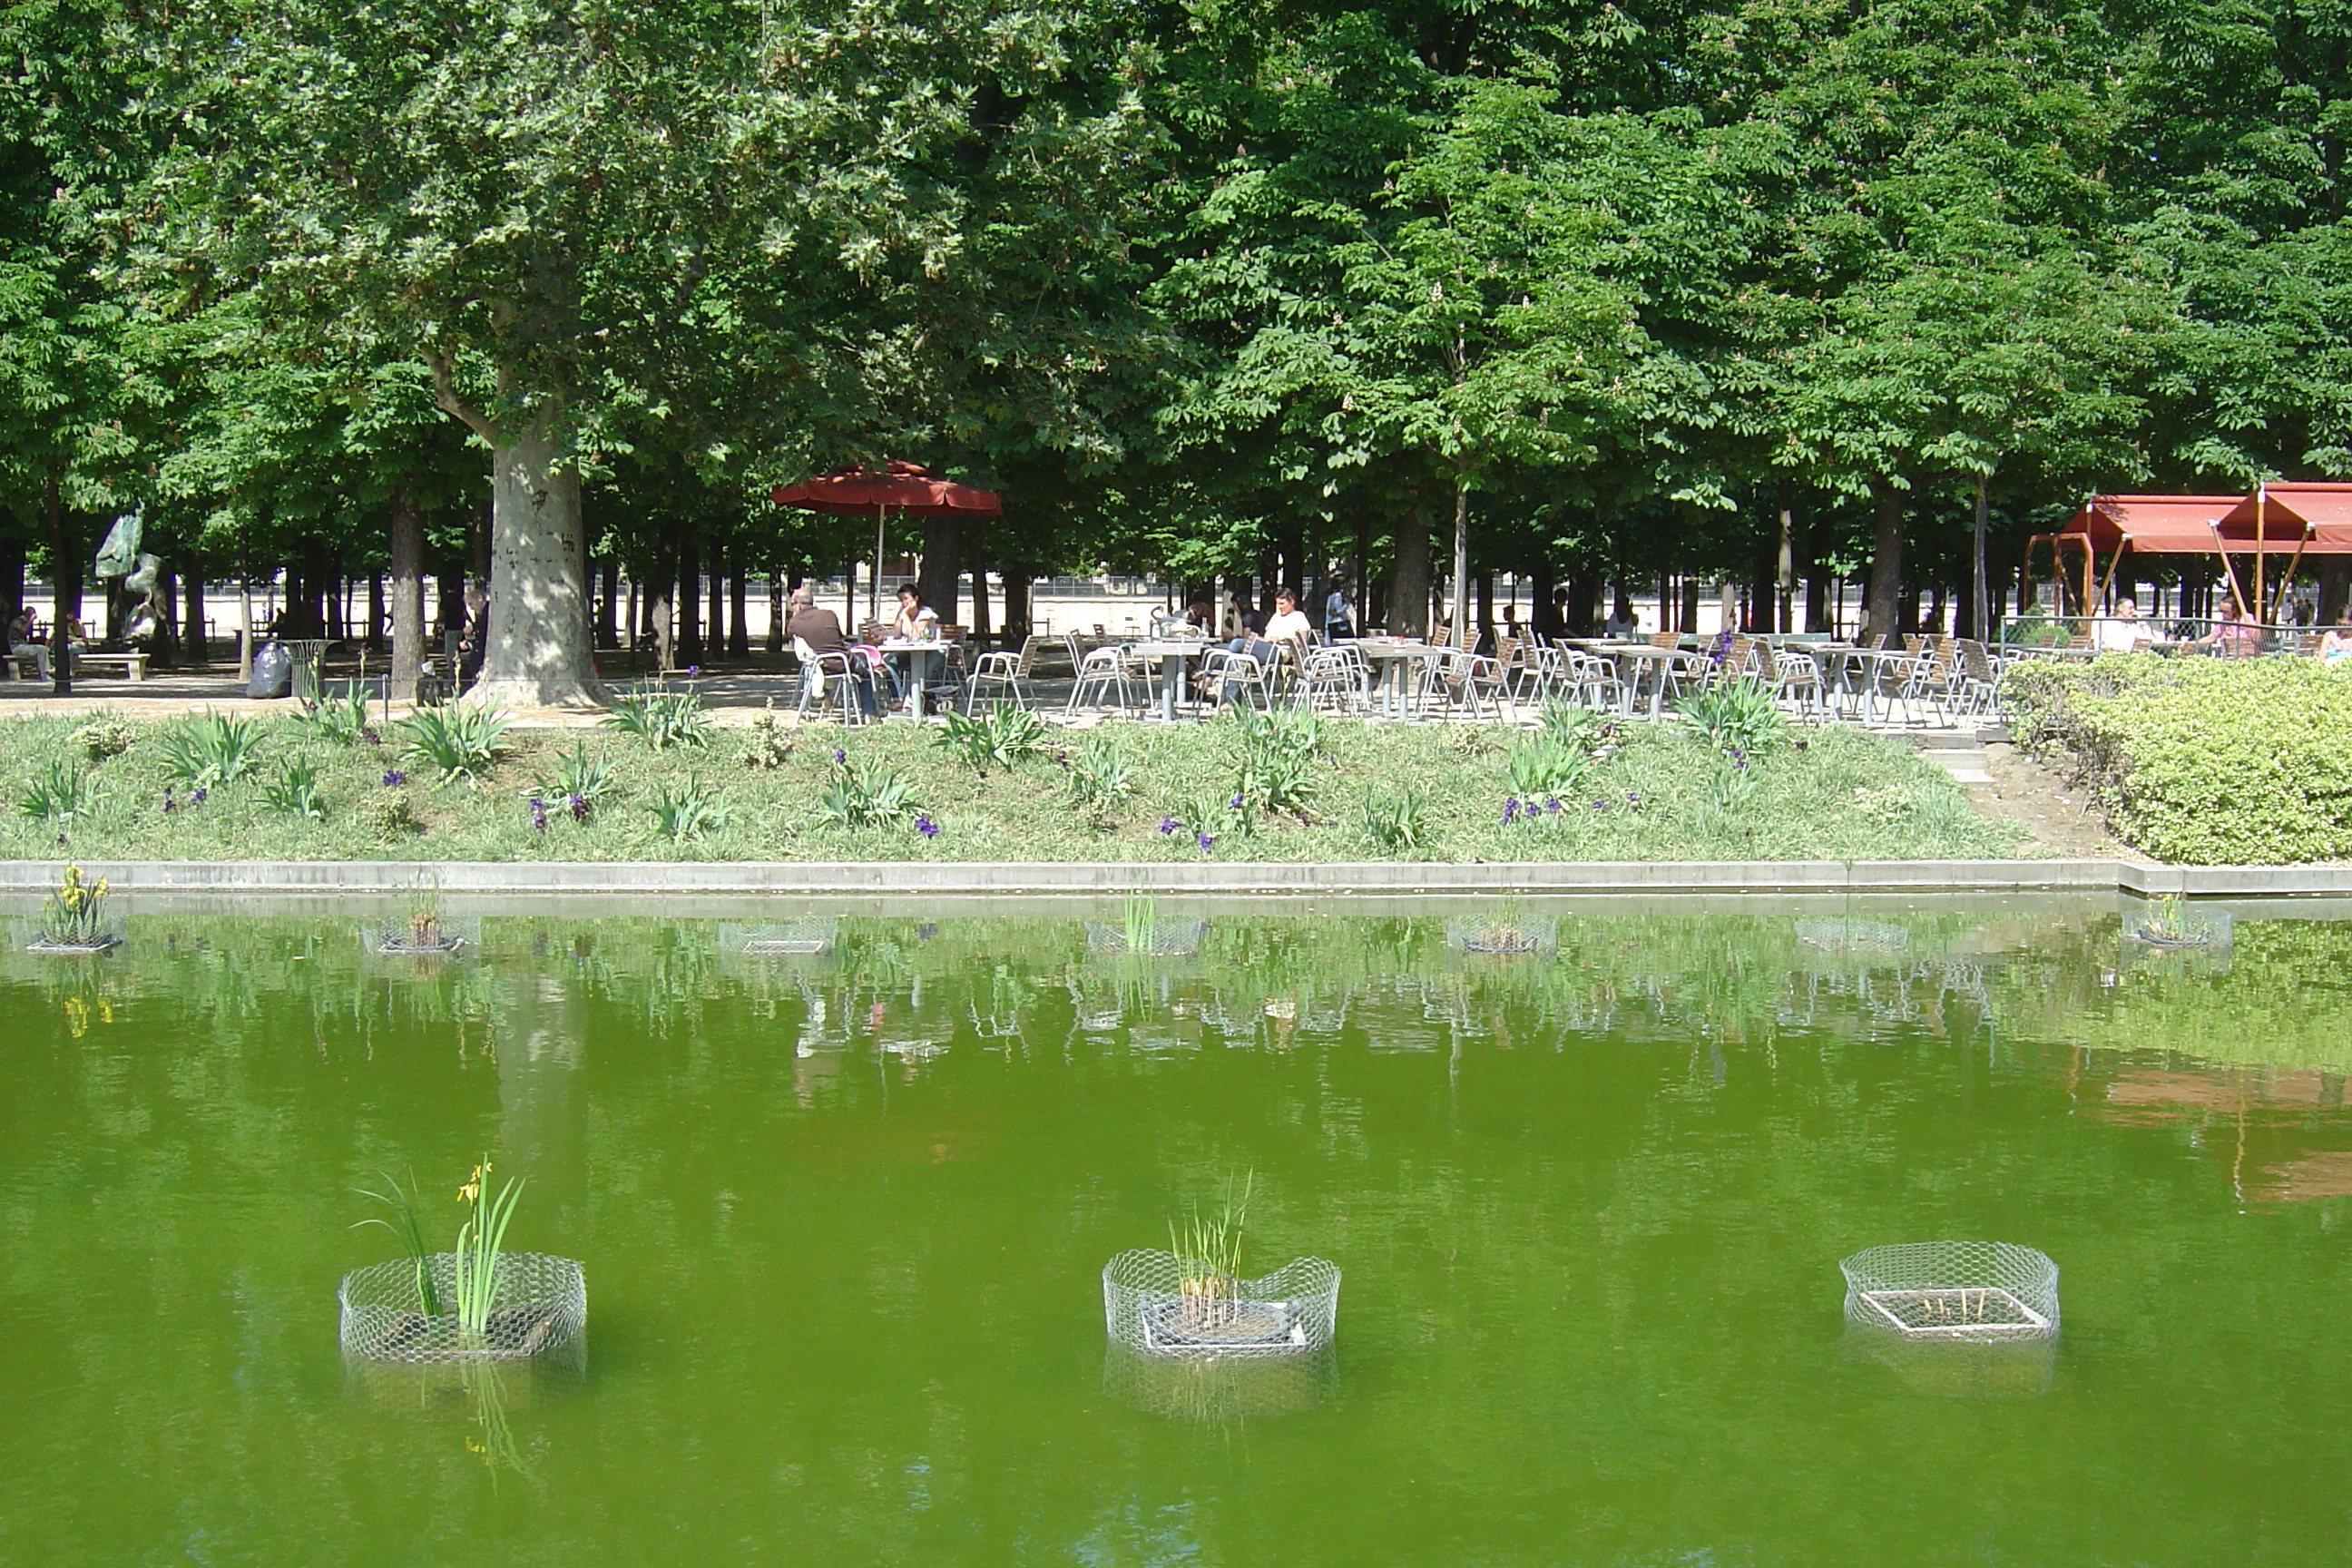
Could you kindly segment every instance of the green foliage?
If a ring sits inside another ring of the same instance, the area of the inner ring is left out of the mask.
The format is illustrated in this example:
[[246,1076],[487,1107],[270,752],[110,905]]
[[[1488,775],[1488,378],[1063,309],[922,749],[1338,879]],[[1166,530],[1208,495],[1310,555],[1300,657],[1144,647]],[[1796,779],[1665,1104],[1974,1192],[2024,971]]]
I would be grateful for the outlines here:
[[361,795],[355,812],[362,827],[376,844],[392,844],[424,832],[425,825],[416,814],[414,803],[406,794],[396,790],[382,789]]
[[257,766],[263,735],[263,725],[255,720],[207,710],[176,720],[158,732],[155,742],[167,777],[194,788],[211,789],[232,784]]
[[1759,757],[1785,743],[1790,729],[1786,719],[1775,704],[1771,688],[1752,679],[1730,682],[1717,682],[1677,700],[1676,712],[1690,724],[1711,750],[1727,758]]
[[585,741],[578,741],[572,751],[559,757],[554,771],[541,778],[533,793],[554,808],[567,809],[578,819],[585,821],[615,788],[614,765],[607,760],[589,756]]
[[934,744],[950,752],[976,772],[1011,768],[1044,755],[1047,748],[1045,726],[1034,711],[1014,704],[997,702],[972,715],[948,711],[942,726],[934,731]]
[[509,1179],[494,1196],[487,1194],[487,1183],[494,1166],[485,1153],[458,1195],[470,1208],[456,1239],[452,1286],[453,1308],[461,1338],[471,1344],[485,1342],[497,1297],[498,1265],[504,1237],[521,1190],[521,1182]]
[[58,886],[45,899],[40,929],[42,939],[54,945],[85,947],[97,945],[108,933],[104,905],[111,891],[108,879],[101,878],[93,882],[86,881],[79,865],[68,865]]
[[1515,798],[1531,802],[1572,795],[1580,789],[1590,769],[1590,756],[1581,747],[1543,731],[1513,747],[1506,758],[1510,786]]
[[913,818],[922,809],[911,782],[902,773],[887,768],[868,768],[845,759],[835,763],[815,809],[819,820],[828,826],[848,829],[885,826]]
[[657,831],[665,839],[678,840],[700,837],[722,827],[726,819],[723,790],[693,779],[658,784],[645,803]]
[[393,1209],[394,1219],[372,1216],[354,1223],[350,1228],[375,1226],[387,1229],[400,1241],[412,1260],[419,1300],[427,1317],[441,1316],[442,1309],[432,1279],[429,1264],[431,1250],[423,1237],[414,1184],[406,1187],[387,1173],[380,1174],[386,1192],[379,1193],[361,1189],[361,1194]]
[[1244,705],[1235,708],[1232,720],[1239,742],[1233,799],[1240,804],[1228,807],[1244,831],[1251,829],[1259,812],[1305,816],[1318,791],[1325,733],[1321,718],[1311,712],[1280,707],[1261,713]]
[[1183,1266],[1182,1294],[1193,1298],[1230,1298],[1235,1295],[1243,1275],[1244,1237],[1247,1208],[1254,1187],[1254,1172],[1245,1173],[1238,1184],[1228,1182],[1217,1211],[1206,1214],[1195,1206],[1182,1222],[1170,1222],[1170,1252]]
[[403,742],[402,760],[437,769],[442,784],[462,780],[470,783],[480,780],[511,747],[506,738],[512,721],[496,703],[457,703],[437,709],[424,709],[394,726]]
[[713,724],[709,711],[698,692],[654,689],[632,691],[616,696],[604,723],[643,742],[650,751],[662,752],[676,746],[707,746],[711,737]]
[[1107,736],[1098,733],[1090,737],[1079,753],[1069,761],[1066,784],[1070,801],[1099,820],[1108,818],[1136,792],[1132,767],[1119,747]]
[[102,797],[77,765],[64,761],[52,762],[46,773],[30,783],[17,803],[20,816],[63,831],[90,813]]
[[2172,659],[2139,655],[2103,657],[2085,665],[2054,662],[2017,670],[2008,683],[2019,740],[2074,769],[2105,807],[2115,830],[2128,842],[2162,860],[2183,864],[2283,864],[2352,858],[2352,751],[2342,740],[2352,729],[2352,670],[2302,659]]
[[324,696],[315,704],[296,713],[297,722],[320,738],[335,744],[355,744],[371,735],[367,698],[363,692],[356,689],[341,694]]
[[1385,854],[1402,854],[1421,849],[1427,832],[1427,801],[1421,793],[1408,786],[1397,789],[1367,788],[1363,800],[1361,819],[1366,837]]
[[314,760],[298,757],[282,760],[276,776],[260,786],[262,803],[275,813],[310,819],[322,819],[327,815],[318,791],[320,766]]
[[763,772],[780,769],[790,760],[797,747],[797,736],[785,728],[776,712],[773,700],[770,699],[744,731],[739,760],[748,769]]
[[1615,727],[1614,721],[1591,709],[1576,703],[1555,700],[1546,702],[1538,717],[1540,733],[1546,738],[1590,755],[1603,744]]
[[129,751],[137,742],[140,732],[136,727],[120,720],[101,718],[93,720],[76,730],[70,738],[72,743],[79,748],[89,761],[98,763],[121,755]]

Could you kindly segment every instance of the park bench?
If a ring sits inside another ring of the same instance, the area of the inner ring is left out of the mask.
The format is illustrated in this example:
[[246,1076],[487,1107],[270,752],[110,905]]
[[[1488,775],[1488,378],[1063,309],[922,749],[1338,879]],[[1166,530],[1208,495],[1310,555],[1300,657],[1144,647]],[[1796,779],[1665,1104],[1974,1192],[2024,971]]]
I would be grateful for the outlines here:
[[[127,679],[133,682],[143,681],[149,657],[146,653],[98,650],[81,650],[71,655],[75,672],[79,673],[93,665],[121,668]],[[6,656],[9,675],[14,679],[33,679],[37,669],[35,656],[29,653],[13,652]]]

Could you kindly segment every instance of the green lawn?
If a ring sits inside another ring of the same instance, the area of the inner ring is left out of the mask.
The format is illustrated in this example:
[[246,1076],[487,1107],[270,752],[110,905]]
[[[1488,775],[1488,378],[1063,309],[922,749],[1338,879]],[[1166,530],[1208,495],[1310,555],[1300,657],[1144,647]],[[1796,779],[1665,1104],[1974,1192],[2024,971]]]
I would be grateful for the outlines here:
[[[1544,744],[1522,729],[1323,721],[1313,737],[1289,736],[1277,766],[1235,721],[1045,731],[1043,751],[1009,765],[972,767],[936,742],[940,731],[902,726],[712,731],[705,742],[656,750],[621,731],[509,731],[509,749],[478,780],[447,779],[406,747],[400,727],[341,742],[289,718],[260,723],[251,768],[196,797],[184,757],[175,779],[171,755],[187,723],[122,726],[92,747],[85,721],[39,719],[0,722],[0,853],[11,858],[778,860],[1566,860],[2011,858],[2030,853],[2019,829],[1979,817],[1951,778],[1906,745],[1838,728],[1794,731],[1739,766],[1681,724],[1631,723],[1555,742],[1550,783],[1534,790],[1513,784],[1512,751]],[[609,790],[579,816],[554,784],[562,755],[583,746],[590,763],[610,763]],[[827,792],[840,804],[853,774],[868,796],[887,796],[895,774],[904,799],[868,801],[883,819],[848,826],[823,816]],[[1125,775],[1129,792],[1105,809],[1080,804],[1076,784],[1088,773]],[[1367,815],[1418,828],[1384,844]],[[318,816],[306,815],[293,784],[308,773]]]

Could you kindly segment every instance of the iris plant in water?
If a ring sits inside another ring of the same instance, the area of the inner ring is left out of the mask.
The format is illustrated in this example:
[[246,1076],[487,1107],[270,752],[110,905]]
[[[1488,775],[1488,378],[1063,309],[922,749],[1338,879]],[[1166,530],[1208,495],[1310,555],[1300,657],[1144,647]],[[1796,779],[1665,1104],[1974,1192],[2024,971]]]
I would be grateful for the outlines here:
[[392,1232],[408,1250],[414,1264],[416,1289],[423,1311],[429,1317],[442,1316],[442,1309],[431,1273],[429,1250],[423,1237],[414,1192],[386,1173],[379,1173],[388,1191],[380,1193],[361,1189],[361,1194],[387,1205],[394,1213],[394,1218],[373,1216],[354,1223],[351,1229],[377,1225]]
[[1237,1189],[1229,1182],[1217,1213],[1207,1215],[1196,1207],[1184,1222],[1170,1221],[1170,1251],[1178,1262],[1182,1306],[1190,1327],[1198,1328],[1222,1320],[1231,1310],[1227,1304],[1238,1300],[1242,1277],[1243,1236],[1254,1180],[1254,1172],[1245,1173]]
[[469,1343],[479,1343],[487,1338],[490,1316],[495,1304],[498,1265],[504,1235],[522,1184],[511,1178],[486,1201],[485,1193],[493,1166],[487,1153],[457,1193],[457,1201],[470,1205],[471,1212],[459,1229],[455,1252],[453,1291],[458,1332]]

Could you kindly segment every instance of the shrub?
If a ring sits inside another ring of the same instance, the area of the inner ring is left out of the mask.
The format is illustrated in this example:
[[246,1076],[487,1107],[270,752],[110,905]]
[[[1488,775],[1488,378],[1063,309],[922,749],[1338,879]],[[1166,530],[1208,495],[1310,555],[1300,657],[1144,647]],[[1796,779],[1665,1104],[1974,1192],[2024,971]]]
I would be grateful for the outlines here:
[[460,780],[477,782],[509,749],[505,736],[512,722],[496,704],[456,704],[445,709],[424,709],[396,726],[404,742],[402,760],[424,763],[439,770],[442,784]]
[[92,763],[102,762],[129,751],[138,739],[139,730],[121,720],[100,718],[85,724],[72,732],[70,739]]
[[207,711],[184,717],[165,727],[156,738],[167,777],[203,789],[229,784],[244,775],[257,764],[263,727],[255,720]]
[[297,713],[297,722],[318,736],[337,744],[349,745],[373,737],[369,722],[367,698],[363,692],[354,689],[337,695],[324,696],[315,704]]
[[679,745],[705,746],[712,732],[712,720],[698,693],[655,689],[632,691],[617,697],[604,723],[641,741],[649,749],[659,752]]
[[388,790],[362,796],[356,813],[362,825],[378,842],[390,843],[423,832],[425,825],[416,815],[413,802],[405,794]]
[[1576,792],[1583,783],[1590,767],[1589,754],[1580,747],[1552,737],[1548,733],[1539,733],[1514,747],[1506,758],[1512,795],[1524,801],[1564,797]]
[[555,802],[571,812],[576,821],[586,822],[614,786],[612,763],[589,756],[583,741],[575,742],[574,751],[560,759],[553,774],[538,782],[534,797]]
[[784,729],[775,711],[773,700],[770,699],[761,711],[746,729],[740,759],[744,767],[761,771],[770,771],[784,766],[796,749],[797,736]]
[[947,713],[943,727],[934,731],[934,744],[955,754],[964,764],[983,774],[992,768],[1008,769],[1045,753],[1046,738],[1044,724],[1034,712],[1013,704],[997,702],[975,714]]
[[2186,864],[2279,864],[2352,858],[2352,757],[2342,740],[2352,729],[2352,672],[2299,659],[2216,660],[2143,656],[2104,657],[2083,667],[2017,669],[2005,683],[2016,735],[2041,753],[2071,763],[2081,782],[2095,791],[2117,834],[2161,859]]

